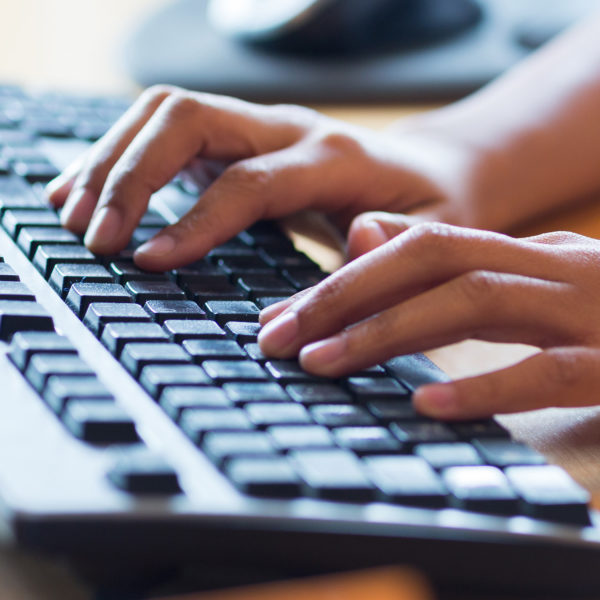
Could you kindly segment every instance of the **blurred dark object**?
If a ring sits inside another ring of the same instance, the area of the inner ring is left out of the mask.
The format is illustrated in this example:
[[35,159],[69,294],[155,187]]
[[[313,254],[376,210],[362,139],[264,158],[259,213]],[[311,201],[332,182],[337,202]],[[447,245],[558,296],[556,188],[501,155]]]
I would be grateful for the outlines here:
[[176,0],[144,22],[126,43],[123,56],[125,68],[139,84],[145,86],[160,82],[267,102],[372,102],[449,100],[465,95],[492,79],[569,25],[600,7],[600,0],[332,0],[324,3],[329,12],[313,11],[313,21],[304,23],[301,28],[288,28],[285,35],[245,41],[217,30],[206,17],[207,0]]
[[237,40],[251,44],[258,49],[317,57],[361,55],[368,53],[392,52],[414,45],[422,45],[456,33],[476,23],[481,15],[481,9],[474,0],[304,0],[286,3],[280,0],[208,0],[208,21],[220,32]]

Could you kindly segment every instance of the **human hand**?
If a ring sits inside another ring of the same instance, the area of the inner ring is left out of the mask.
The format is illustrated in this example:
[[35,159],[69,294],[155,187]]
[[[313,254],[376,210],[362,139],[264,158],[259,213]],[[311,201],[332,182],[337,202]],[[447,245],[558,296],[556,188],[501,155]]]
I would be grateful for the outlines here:
[[146,91],[105,137],[98,141],[81,160],[48,186],[49,199],[57,207],[64,206],[61,219],[66,227],[78,233],[86,232],[85,243],[97,254],[113,253],[125,247],[134,228],[146,209],[151,194],[163,186],[194,159],[219,160],[228,164],[188,214],[136,251],[136,260],[141,267],[154,270],[173,268],[197,259],[256,220],[277,218],[309,207],[324,210],[341,228],[347,228],[355,216],[365,211],[416,212],[432,218],[444,218],[443,210],[448,204],[450,180],[458,180],[467,150],[409,133],[404,136],[377,133],[333,120],[308,109],[289,105],[263,106],[225,97],[193,92],[159,85]]
[[433,223],[408,226],[400,216],[373,214],[362,217],[383,223],[390,240],[340,269],[318,285],[260,313],[263,327],[258,339],[264,354],[285,359],[299,354],[301,365],[313,374],[336,377],[375,364],[396,355],[422,351],[469,338],[500,342],[519,342],[541,347],[543,351],[509,368],[453,382],[423,386],[413,395],[417,410],[441,419],[468,419],[551,406],[597,405],[600,381],[600,241],[571,233],[557,232],[519,240],[500,234]]

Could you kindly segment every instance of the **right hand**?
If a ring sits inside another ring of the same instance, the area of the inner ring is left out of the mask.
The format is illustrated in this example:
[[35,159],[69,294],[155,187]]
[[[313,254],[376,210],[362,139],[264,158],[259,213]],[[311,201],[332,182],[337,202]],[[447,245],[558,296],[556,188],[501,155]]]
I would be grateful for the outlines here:
[[[147,206],[150,196],[194,160],[223,161],[227,166],[180,221],[167,227],[136,251],[136,261],[143,268],[162,271],[194,261],[257,220],[278,218],[308,208],[320,209],[345,231],[356,217],[367,211],[419,214],[423,219],[461,220],[450,216],[466,169],[470,164],[471,149],[408,131],[402,135],[373,132],[332,119],[306,108],[288,105],[262,106],[227,97],[194,92],[167,86],[158,86],[148,89],[103,138],[78,161],[47,186],[51,203],[57,207],[64,206],[61,220],[68,229],[85,234],[85,245],[98,254],[114,253],[124,248]],[[354,223],[351,254],[356,256],[384,241],[372,219],[362,216]]]

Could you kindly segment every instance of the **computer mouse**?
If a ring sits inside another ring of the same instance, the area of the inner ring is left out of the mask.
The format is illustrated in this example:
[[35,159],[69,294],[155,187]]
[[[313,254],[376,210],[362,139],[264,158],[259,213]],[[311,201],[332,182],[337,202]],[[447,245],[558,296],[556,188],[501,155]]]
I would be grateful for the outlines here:
[[476,0],[209,0],[207,7],[207,18],[218,31],[235,39],[265,50],[318,55],[355,54],[429,43],[436,39],[454,34],[476,23],[481,15],[481,9]]

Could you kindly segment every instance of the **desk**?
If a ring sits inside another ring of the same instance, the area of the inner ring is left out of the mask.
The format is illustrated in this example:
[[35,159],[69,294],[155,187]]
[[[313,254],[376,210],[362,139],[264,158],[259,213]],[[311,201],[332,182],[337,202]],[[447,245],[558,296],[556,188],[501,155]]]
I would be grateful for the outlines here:
[[[118,68],[118,47],[127,32],[145,12],[157,7],[166,0],[49,0],[20,0],[3,6],[3,17],[0,21],[0,81],[10,81],[28,86],[107,93],[132,93],[136,88]],[[526,414],[506,416],[501,419],[516,436],[542,452],[552,461],[563,466],[581,483],[592,492],[594,505],[600,509],[600,447],[597,432],[600,427],[600,407],[568,410],[549,409]],[[525,346],[492,344],[469,341],[431,352],[429,356],[453,377],[470,375],[515,362],[534,350]],[[585,205],[539,220],[518,232],[521,236],[556,229],[567,229],[600,238],[600,203]],[[318,107],[330,115],[370,127],[381,128],[404,115],[428,108],[423,106],[333,107]],[[0,588],[0,596],[5,600],[16,598],[39,598],[38,589],[27,584],[17,592]],[[11,580],[2,574],[8,567],[5,560],[0,567],[0,583]],[[66,598],[67,594],[56,595]],[[49,593],[46,597],[56,597]]]

